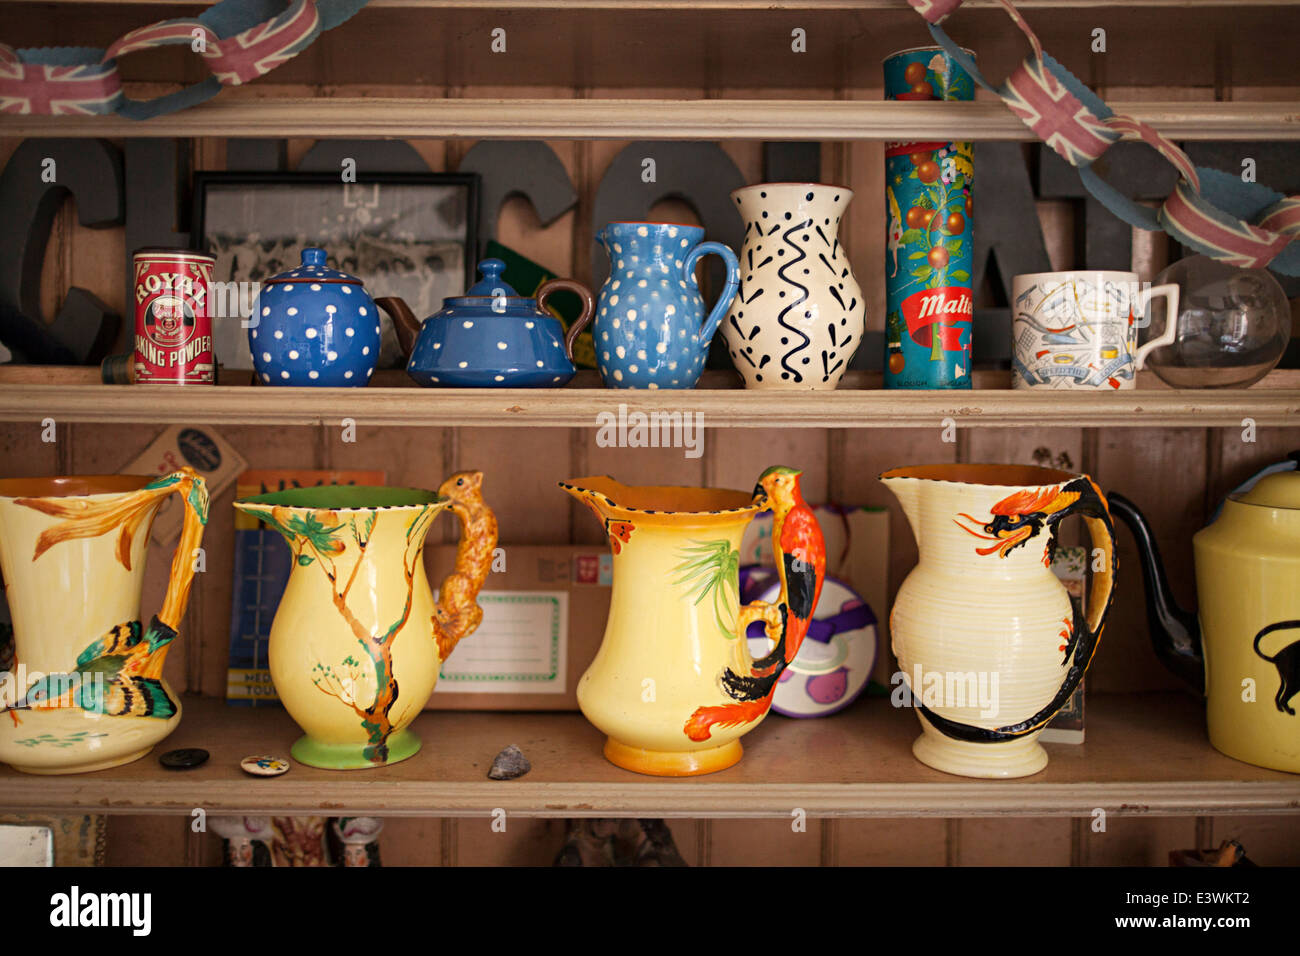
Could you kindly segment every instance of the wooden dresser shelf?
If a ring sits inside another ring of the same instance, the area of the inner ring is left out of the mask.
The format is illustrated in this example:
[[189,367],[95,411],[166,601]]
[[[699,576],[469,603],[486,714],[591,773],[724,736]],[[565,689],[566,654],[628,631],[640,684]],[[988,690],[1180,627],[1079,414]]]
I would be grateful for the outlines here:
[[[418,98],[414,97],[296,98],[227,96],[168,116],[139,121],[113,116],[69,116],[7,115],[0,119],[0,135],[18,137],[149,137],[206,136],[218,130],[226,136],[265,137],[494,139],[817,140],[823,141],[959,139],[1033,141],[1035,135],[1000,102],[910,102],[859,100],[666,99]],[[1148,123],[1176,140],[1300,140],[1300,108],[1289,102],[1115,102],[1111,108]]]
[[[624,816],[694,818],[788,818],[797,807],[813,817],[917,817],[1090,816],[1098,807],[1114,815],[1183,815],[1295,813],[1300,806],[1300,776],[1266,770],[1229,759],[1211,748],[1205,735],[1203,707],[1188,695],[1095,695],[1088,700],[1088,740],[1084,745],[1047,744],[1051,763],[1036,777],[1005,781],[965,779],[930,770],[914,759],[910,747],[919,730],[915,715],[880,698],[861,702],[838,716],[813,720],[793,720],[774,715],[744,738],[745,758],[727,771],[687,780],[640,776],[608,764],[601,755],[602,736],[578,713],[425,712],[413,726],[425,745],[414,758],[391,767],[357,772],[321,771],[298,764],[280,778],[251,778],[237,766],[249,754],[285,754],[300,732],[281,709],[239,709],[209,698],[187,698],[180,728],[148,757],[123,767],[86,775],[30,776],[0,767],[0,809],[12,811],[190,814],[195,808],[222,814],[370,814],[384,816],[489,817],[495,809],[526,817]],[[532,761],[532,772],[516,781],[490,781],[485,775],[496,752],[512,742]],[[194,771],[169,771],[157,764],[158,751],[197,746],[211,751],[209,763]]]
[[[1006,387],[1007,373],[977,373],[974,390],[887,391],[879,387],[880,374],[852,373],[835,392],[748,391],[730,386],[739,381],[733,372],[707,373],[699,388],[688,390],[616,390],[600,388],[595,373],[581,373],[569,387],[553,389],[443,389],[414,387],[402,371],[378,373],[374,384],[361,388],[293,388],[228,385],[214,387],[112,386],[93,384],[47,384],[38,367],[15,371],[17,381],[0,372],[0,421],[39,425],[46,417],[61,422],[241,425],[337,425],[350,418],[360,427],[399,426],[481,427],[599,427],[598,414],[700,413],[703,427],[878,428],[941,427],[949,418],[959,427],[1241,427],[1248,417],[1259,427],[1300,426],[1300,371],[1279,371],[1251,389],[1187,390],[1147,387],[1117,393],[1016,391]],[[1143,387],[1156,384],[1149,372],[1141,377]]]

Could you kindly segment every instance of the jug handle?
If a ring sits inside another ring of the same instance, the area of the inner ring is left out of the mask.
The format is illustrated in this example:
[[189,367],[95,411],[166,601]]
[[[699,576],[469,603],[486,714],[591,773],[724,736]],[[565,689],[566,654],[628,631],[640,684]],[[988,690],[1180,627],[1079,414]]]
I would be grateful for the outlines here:
[[209,499],[205,481],[195,470],[187,466],[151,483],[147,488],[166,489],[165,494],[176,493],[180,495],[184,510],[180,538],[175,548],[163,603],[155,618],[176,632],[185,613],[195,572],[195,552],[199,549],[208,517]]
[[1175,284],[1167,284],[1141,290],[1138,295],[1138,301],[1142,308],[1142,313],[1145,319],[1152,298],[1163,296],[1166,300],[1166,322],[1164,331],[1160,336],[1147,342],[1135,350],[1134,357],[1134,371],[1141,370],[1144,366],[1147,355],[1156,348],[1171,345],[1175,341],[1179,320],[1179,287]]
[[399,343],[404,355],[409,358],[422,326],[403,299],[399,297],[382,297],[374,300],[376,304],[392,318]]
[[[814,562],[806,562],[797,554],[785,551],[775,534],[773,538],[774,556],[782,569],[780,598],[776,604],[756,600],[741,607],[737,616],[736,632],[741,639],[740,653],[744,664],[750,673],[759,670],[778,678],[795,658],[807,633],[807,627],[790,629],[791,603],[789,592],[790,576],[811,570],[813,580],[810,596],[819,595],[824,581],[824,567]],[[755,661],[748,649],[747,630],[753,621],[764,621],[766,637],[773,643],[773,651]],[[784,626],[787,640],[783,655],[776,649]],[[811,621],[815,606],[807,610],[807,620]],[[781,611],[783,607],[787,609],[784,620]]]
[[[1072,668],[1061,696],[1061,704],[1065,701],[1079,683],[1096,649],[1113,598],[1117,573],[1116,536],[1114,522],[1106,497],[1091,479],[1083,476],[1095,493],[1097,501],[1084,503],[1082,498],[1074,505],[1074,511],[1082,516],[1089,533],[1092,555],[1101,550],[1102,570],[1092,572],[1084,631],[1079,637],[1080,646],[1075,649],[1074,659],[1076,663]],[[1080,656],[1084,656],[1082,664],[1078,663]]]
[[700,330],[701,345],[706,349],[711,342],[722,319],[729,309],[738,289],[740,272],[738,260],[735,253],[727,245],[714,241],[707,241],[697,244],[686,256],[683,265],[685,275],[698,291],[698,281],[695,270],[699,259],[705,255],[712,253],[720,256],[723,260],[726,270],[726,280],[722,291]]
[[498,524],[494,513],[481,497],[482,472],[466,471],[453,474],[439,488],[439,494],[451,500],[450,510],[460,519],[461,531],[453,570],[441,582],[433,616],[433,630],[441,661],[445,661],[459,641],[473,632],[481,622],[483,613],[477,602],[477,597],[490,570],[498,539]]
[[590,321],[595,311],[595,302],[592,292],[584,285],[572,279],[554,279],[546,282],[537,289],[536,300],[538,309],[542,311],[546,299],[554,292],[563,291],[573,292],[582,299],[583,307],[581,315],[570,326],[566,333],[564,341],[565,352],[570,362],[573,362],[573,346],[577,337]]

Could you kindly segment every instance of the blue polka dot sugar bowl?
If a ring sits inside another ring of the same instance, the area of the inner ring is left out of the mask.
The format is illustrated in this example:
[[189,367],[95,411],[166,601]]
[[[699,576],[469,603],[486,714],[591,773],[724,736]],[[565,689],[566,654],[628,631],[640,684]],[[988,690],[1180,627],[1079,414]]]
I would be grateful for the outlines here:
[[[420,322],[401,298],[379,298],[376,303],[392,316],[403,349],[409,354],[407,373],[421,385],[437,387],[563,387],[576,373],[572,358],[573,341],[591,319],[595,307],[593,294],[583,285],[571,279],[554,279],[540,285],[534,298],[521,296],[503,280],[504,261],[489,257],[478,264],[482,278],[462,296],[443,299],[443,309]],[[554,292],[571,291],[583,301],[582,315],[565,331],[561,321],[545,311],[545,302]]]
[[249,341],[258,382],[265,385],[346,387],[367,385],[374,371],[379,355],[381,329],[378,309],[358,278],[328,267],[324,248],[308,248],[302,251],[301,266],[269,278],[262,286],[252,314],[257,323],[249,328]]

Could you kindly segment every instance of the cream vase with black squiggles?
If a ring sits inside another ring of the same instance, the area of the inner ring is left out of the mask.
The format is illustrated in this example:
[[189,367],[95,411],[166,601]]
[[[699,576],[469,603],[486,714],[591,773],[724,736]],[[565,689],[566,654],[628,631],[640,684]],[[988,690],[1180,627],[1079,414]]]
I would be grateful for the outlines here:
[[853,192],[841,186],[799,183],[768,183],[738,189],[730,193],[745,223],[740,287],[722,327],[730,355],[748,388],[811,390],[836,388],[862,338],[865,324],[865,307],[859,287],[838,236],[841,222]]

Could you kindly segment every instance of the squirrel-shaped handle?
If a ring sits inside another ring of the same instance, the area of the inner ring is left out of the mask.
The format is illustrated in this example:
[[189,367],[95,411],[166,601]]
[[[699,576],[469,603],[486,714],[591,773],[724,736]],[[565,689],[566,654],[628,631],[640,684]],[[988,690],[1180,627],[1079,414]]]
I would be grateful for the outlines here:
[[450,509],[461,522],[461,533],[453,570],[441,582],[432,622],[441,661],[445,661],[460,640],[472,633],[482,621],[483,612],[476,600],[489,572],[498,539],[498,527],[495,515],[483,500],[481,493],[482,473],[477,471],[464,471],[452,475],[439,486],[439,494],[451,501]]

